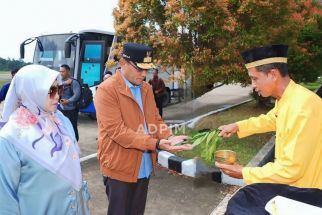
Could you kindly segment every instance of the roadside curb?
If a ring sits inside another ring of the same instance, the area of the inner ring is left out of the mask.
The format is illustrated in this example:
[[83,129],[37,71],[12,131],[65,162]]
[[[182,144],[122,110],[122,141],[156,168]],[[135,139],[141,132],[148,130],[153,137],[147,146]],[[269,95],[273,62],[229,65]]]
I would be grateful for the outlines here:
[[214,210],[209,214],[212,215],[224,215],[224,214],[226,211],[227,206],[229,201],[234,194],[227,194]]
[[197,158],[191,159],[186,159],[165,151],[160,151],[158,154],[158,162],[161,166],[177,172],[187,176],[195,178],[200,176],[203,175],[210,174],[213,181],[221,182],[221,176],[220,178],[221,173],[219,169],[215,168],[210,168],[208,167],[204,164]]
[[268,162],[274,158],[275,140],[275,135],[273,135],[270,139],[258,152],[247,165],[249,167],[263,166],[264,165]]
[[228,110],[228,109],[236,107],[249,102],[253,101],[255,99],[249,99],[242,102],[232,105],[225,105],[225,107],[217,109],[213,111],[211,111],[205,114],[199,115],[201,116],[194,117],[194,118],[189,120],[182,123],[169,126],[169,128],[173,128],[182,126],[186,125],[190,128],[192,128],[202,119],[210,115],[220,112]]

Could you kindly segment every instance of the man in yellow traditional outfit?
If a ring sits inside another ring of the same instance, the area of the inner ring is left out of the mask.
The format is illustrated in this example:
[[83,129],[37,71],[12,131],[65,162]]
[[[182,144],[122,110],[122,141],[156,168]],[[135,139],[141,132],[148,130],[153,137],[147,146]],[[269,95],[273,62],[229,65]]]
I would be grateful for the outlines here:
[[237,164],[233,165],[228,165],[217,163],[215,164],[226,174],[236,178],[243,178],[246,184],[261,183],[269,183],[284,184],[304,188],[317,188],[322,189],[322,99],[312,92],[291,80],[288,74],[287,63],[287,53],[288,47],[285,45],[272,45],[244,51],[242,54],[247,70],[252,82],[252,87],[261,95],[265,97],[271,96],[276,98],[275,107],[265,115],[262,115],[227,125],[220,126],[220,135],[224,137],[229,137],[236,132],[239,138],[249,136],[253,134],[276,131],[275,152],[275,158],[274,162],[270,162],[262,167],[243,167]]
[[262,115],[220,127],[222,137],[230,137],[233,133],[237,133],[239,138],[245,137],[253,134],[276,131],[275,161],[268,163],[262,167],[244,167],[237,165],[230,165],[216,164],[225,173],[236,178],[243,178],[246,184],[259,183],[276,183],[292,185],[298,187],[317,188],[322,189],[322,100],[317,95],[303,87],[295,83],[289,77],[287,69],[287,46],[283,45],[273,45],[269,46],[256,48],[243,52],[242,56],[246,64],[253,88],[260,94],[265,97],[270,96],[276,98],[276,103],[274,108],[265,115]]

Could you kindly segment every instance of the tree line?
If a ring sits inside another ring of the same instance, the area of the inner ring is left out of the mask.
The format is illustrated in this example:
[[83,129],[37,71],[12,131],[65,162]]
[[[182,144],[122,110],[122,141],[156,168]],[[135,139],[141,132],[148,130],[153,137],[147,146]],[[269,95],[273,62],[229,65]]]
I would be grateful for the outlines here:
[[20,68],[28,64],[26,63],[25,62],[21,60],[17,60],[12,58],[11,60],[11,58],[5,59],[0,57],[0,71],[10,71],[15,69]]
[[[243,50],[262,45],[283,43],[289,45],[289,71],[293,79],[300,82],[308,82],[315,81],[322,73],[322,7],[320,1],[308,0],[224,0],[212,1],[190,0],[120,0],[118,6],[114,11],[116,34],[123,38],[123,42],[129,41],[146,43],[155,48],[159,66],[172,67],[189,74],[193,81],[193,87],[206,86],[216,82],[249,84],[249,79],[239,52]],[[117,44],[114,51],[119,54],[121,45]]]

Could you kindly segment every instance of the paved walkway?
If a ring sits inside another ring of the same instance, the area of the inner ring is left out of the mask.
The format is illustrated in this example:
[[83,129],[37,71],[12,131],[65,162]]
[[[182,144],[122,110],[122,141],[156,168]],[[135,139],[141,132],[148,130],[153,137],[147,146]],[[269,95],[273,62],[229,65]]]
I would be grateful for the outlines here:
[[164,114],[163,118],[166,120],[182,120],[186,121],[191,119],[202,114],[230,105],[236,104],[251,98],[250,95],[251,87],[242,87],[239,85],[223,85],[223,86],[216,88],[193,100],[188,102],[171,105],[165,108],[163,112]]

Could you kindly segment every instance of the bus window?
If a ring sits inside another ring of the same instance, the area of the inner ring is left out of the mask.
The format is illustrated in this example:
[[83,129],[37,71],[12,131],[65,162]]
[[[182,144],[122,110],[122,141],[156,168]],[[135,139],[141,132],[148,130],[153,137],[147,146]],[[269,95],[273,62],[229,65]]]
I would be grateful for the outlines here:
[[83,44],[82,52],[82,56],[80,64],[80,80],[82,84],[87,84],[89,87],[97,85],[102,81],[102,74],[104,66],[104,53],[105,42],[103,41],[84,41]]
[[101,60],[102,50],[102,45],[100,44],[86,44],[85,47],[84,57],[84,61],[99,61]]
[[44,61],[51,62],[54,60],[54,51],[48,51],[46,50],[43,52],[38,53],[40,54],[39,59],[40,61]]

